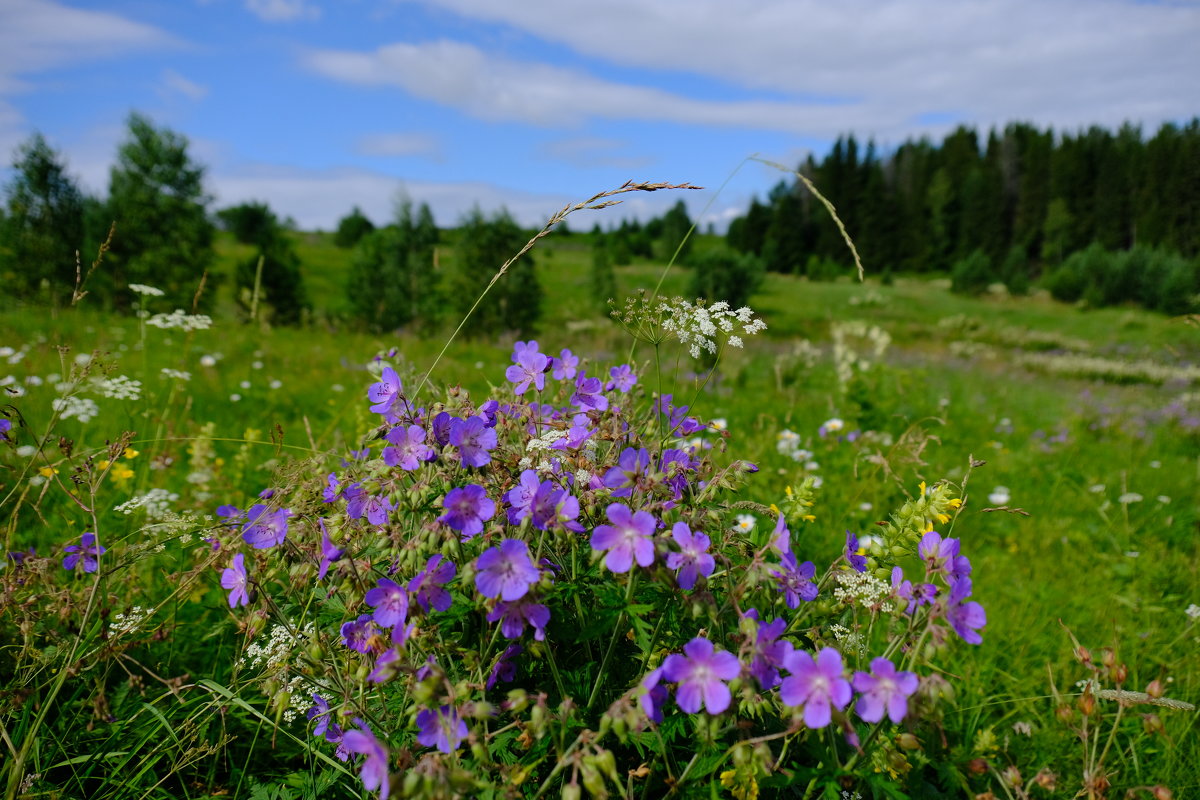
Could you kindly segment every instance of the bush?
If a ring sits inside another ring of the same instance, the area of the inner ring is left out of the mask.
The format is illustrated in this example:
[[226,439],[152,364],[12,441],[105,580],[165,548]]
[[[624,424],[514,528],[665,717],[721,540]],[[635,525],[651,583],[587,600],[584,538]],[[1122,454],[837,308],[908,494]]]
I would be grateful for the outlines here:
[[[497,273],[513,254],[521,250],[528,238],[505,210],[488,219],[476,208],[464,220],[460,227],[456,250],[456,268],[451,278],[450,300],[457,315],[466,315]],[[534,329],[541,314],[542,292],[532,256],[527,253],[510,265],[506,274],[496,281],[473,313],[473,322],[467,333],[494,335],[502,331],[528,333]]]
[[993,270],[991,260],[982,249],[977,249],[968,256],[958,261],[953,267],[951,277],[951,289],[958,294],[979,295],[986,291],[994,279]]
[[761,284],[765,272],[762,260],[750,253],[737,253],[727,250],[713,250],[696,255],[689,261],[693,268],[690,291],[693,296],[705,298],[711,302],[725,301],[735,308],[745,306]]
[[[239,306],[248,313],[253,312],[256,317],[267,319],[274,324],[293,325],[302,322],[306,311],[310,308],[299,259],[287,241],[280,239],[262,249],[253,257],[239,264],[236,275]],[[260,258],[262,263],[261,276],[259,272]],[[256,278],[257,282],[257,298],[255,298]]]
[[376,229],[374,225],[356,205],[350,214],[340,220],[334,238],[334,242],[338,247],[347,248],[354,247],[367,235]]

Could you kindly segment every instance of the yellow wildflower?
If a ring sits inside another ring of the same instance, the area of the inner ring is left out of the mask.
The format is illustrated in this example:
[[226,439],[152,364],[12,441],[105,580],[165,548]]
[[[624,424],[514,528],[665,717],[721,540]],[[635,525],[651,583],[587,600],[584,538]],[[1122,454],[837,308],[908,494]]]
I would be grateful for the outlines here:
[[812,522],[816,519],[815,515],[809,514],[802,516],[802,519],[806,521]]
[[962,504],[962,500],[959,498],[952,498],[947,501],[950,506],[954,508],[960,508]]
[[123,457],[126,459],[133,459],[139,455],[139,451],[136,450],[130,447],[126,447],[123,452]]
[[120,481],[123,481],[133,477],[135,473],[132,469],[124,466],[120,466],[114,469],[113,474],[114,478]]
[[43,467],[39,469],[39,474],[44,477],[48,478],[59,473],[59,470],[48,467]]
[[105,470],[109,467],[111,462],[106,459],[97,462],[97,467],[101,470]]

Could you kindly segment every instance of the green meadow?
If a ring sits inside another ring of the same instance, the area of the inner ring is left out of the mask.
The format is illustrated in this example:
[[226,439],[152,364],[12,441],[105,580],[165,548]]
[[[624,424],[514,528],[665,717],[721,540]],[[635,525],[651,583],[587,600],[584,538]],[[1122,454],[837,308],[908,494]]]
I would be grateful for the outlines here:
[[[742,350],[726,349],[714,372],[665,345],[661,379],[649,367],[651,355],[605,316],[589,288],[589,237],[572,233],[545,239],[533,251],[546,299],[536,339],[550,355],[566,347],[600,365],[633,358],[645,392],[670,391],[704,420],[724,420],[728,452],[760,466],[748,489],[758,503],[780,503],[807,478],[819,478],[810,520],[793,525],[794,548],[813,557],[839,551],[847,529],[866,536],[925,484],[952,481],[964,505],[942,532],[960,538],[974,565],[974,596],[987,610],[982,645],[954,647],[941,662],[953,700],[938,710],[937,733],[903,749],[907,763],[942,776],[938,788],[903,796],[1073,797],[1100,768],[1113,788],[1094,797],[1150,797],[1148,786],[1167,785],[1177,798],[1200,796],[1200,741],[1197,711],[1099,698],[1088,739],[1080,739],[1082,684],[1107,655],[1127,669],[1122,688],[1197,703],[1200,689],[1200,326],[1131,307],[1087,310],[1057,303],[1041,292],[1016,298],[998,291],[974,299],[951,294],[946,281],[901,276],[884,286],[868,263],[866,281],[815,282],[771,272],[750,304],[769,327]],[[263,488],[284,485],[301,463],[335,465],[371,427],[368,361],[393,349],[409,390],[431,372],[415,401],[430,405],[458,385],[476,394],[503,385],[514,337],[467,327],[435,364],[449,331],[368,335],[343,325],[350,254],[321,233],[293,233],[314,315],[306,328],[272,328],[238,317],[231,274],[253,251],[222,234],[215,268],[217,300],[209,330],[162,330],[88,307],[13,310],[0,317],[1,370],[14,427],[0,457],[5,551],[37,551],[36,579],[63,584],[62,546],[100,524],[111,541],[144,548],[129,594],[100,593],[105,624],[136,607],[154,610],[138,631],[105,639],[85,658],[71,649],[68,618],[79,593],[47,589],[42,616],[8,608],[0,715],[11,748],[34,735],[23,778],[5,774],[9,797],[359,797],[362,784],[314,755],[303,717],[287,722],[248,671],[234,666],[247,644],[246,621],[228,609],[216,569],[196,570],[198,540],[163,517],[114,510],[155,488],[168,492],[170,511],[202,520],[226,502],[244,509]],[[92,393],[95,416],[51,421],[56,384],[83,370],[141,381],[140,398],[127,401]],[[665,265],[646,261],[616,267],[620,298],[657,286]],[[848,431],[872,431],[869,446],[817,435],[821,424],[836,417]],[[663,297],[686,293],[688,270],[674,266],[661,284]],[[18,595],[11,559],[1,582],[7,604]],[[779,444],[793,431],[807,455],[798,461]],[[453,238],[438,248],[442,269],[453,263]]]

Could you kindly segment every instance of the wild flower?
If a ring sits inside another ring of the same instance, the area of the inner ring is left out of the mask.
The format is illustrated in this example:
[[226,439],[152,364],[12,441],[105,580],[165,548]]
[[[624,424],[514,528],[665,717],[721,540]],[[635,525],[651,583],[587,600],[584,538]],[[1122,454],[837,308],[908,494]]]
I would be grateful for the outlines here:
[[986,625],[986,612],[979,603],[972,601],[963,602],[972,594],[972,579],[964,577],[951,583],[950,592],[946,610],[946,617],[957,634],[965,641],[971,644],[980,644],[983,640],[977,630]]
[[579,362],[579,358],[572,353],[569,349],[564,348],[561,352],[559,357],[552,359],[552,376],[557,380],[573,380],[576,375]]
[[540,580],[540,573],[529,557],[528,547],[524,541],[512,538],[503,540],[499,546],[484,551],[476,561],[475,587],[485,598],[498,598],[506,602],[517,600],[525,596],[530,586]]
[[469,539],[483,531],[483,523],[491,519],[495,512],[495,503],[487,496],[484,488],[475,484],[452,489],[443,500],[443,505],[447,512],[437,519],[459,533],[464,541]]
[[242,532],[242,538],[248,544],[257,549],[266,549],[282,544],[287,535],[291,511],[287,509],[272,509],[263,504],[255,504],[248,509],[246,520]]
[[514,355],[515,364],[507,368],[506,377],[511,383],[515,384],[514,391],[517,396],[523,395],[532,384],[539,393],[545,389],[545,374],[549,370],[551,359],[535,349],[526,348],[518,355]]
[[632,371],[631,367],[627,364],[610,368],[611,387],[623,393],[629,393],[637,383],[637,377]]
[[80,422],[85,424],[98,415],[99,411],[98,406],[93,399],[71,395],[71,396],[56,398],[51,401],[51,407],[53,411],[58,412],[60,419],[76,418]]
[[741,336],[751,336],[766,329],[766,324],[760,319],[756,319],[752,310],[746,306],[733,311],[727,302],[721,301],[706,305],[701,301],[694,304],[678,297],[669,302],[661,302],[658,307],[661,330],[675,337],[688,351],[692,358],[700,358],[703,351],[715,355],[718,350],[718,339],[723,337],[728,345],[739,348],[743,346]]
[[145,624],[148,619],[154,615],[155,611],[154,607],[146,608],[134,605],[128,612],[119,612],[114,614],[108,628],[109,635],[114,637],[134,633]]
[[244,556],[241,552],[233,556],[230,566],[222,572],[221,583],[222,588],[229,590],[228,601],[230,608],[249,604],[249,595],[247,591],[248,577],[244,564]]
[[364,602],[375,609],[373,619],[380,627],[391,628],[397,625],[403,625],[408,615],[409,603],[408,593],[406,588],[387,578],[380,578],[375,587],[365,593]]
[[69,553],[63,559],[63,568],[72,572],[76,567],[81,565],[83,572],[88,573],[96,572],[98,568],[98,557],[108,551],[105,547],[98,545],[95,533],[91,532],[84,532],[81,537],[80,544],[71,544],[64,547],[64,552]]
[[860,546],[857,536],[852,532],[847,529],[845,547],[843,553],[845,559],[848,565],[857,572],[862,573],[866,571],[867,565],[867,561],[866,556],[859,553]]
[[845,424],[843,420],[839,418],[831,418],[823,423],[818,430],[818,434],[822,439],[831,434],[839,433],[845,428]]
[[135,283],[132,283],[127,286],[131,291],[144,296],[159,297],[165,294],[163,290],[147,285]]
[[343,743],[347,751],[365,756],[362,765],[360,776],[367,791],[379,789],[381,800],[385,800],[389,796],[388,753],[386,749],[362,719],[355,718],[354,722],[357,727],[346,731],[343,735]]
[[410,580],[407,588],[419,606],[427,613],[433,610],[444,611],[449,609],[452,602],[450,592],[444,587],[456,576],[457,568],[453,562],[446,560],[440,553],[429,557],[423,570]]
[[1184,613],[1188,618],[1193,620],[1200,619],[1200,605],[1192,603],[1186,608]]
[[491,461],[490,451],[497,446],[497,436],[495,430],[487,425],[485,420],[479,416],[474,416],[465,420],[455,419],[451,421],[449,432],[449,444],[458,448],[463,465],[470,467],[482,467]]
[[527,594],[521,598],[511,601],[500,601],[487,616],[487,622],[501,621],[501,634],[508,639],[520,638],[527,624],[533,628],[535,641],[543,641],[545,637],[545,628],[552,616],[548,606],[536,602]]
[[843,710],[849,703],[852,696],[851,683],[844,678],[841,654],[835,648],[825,648],[819,651],[816,659],[803,650],[794,650],[787,658],[784,665],[790,675],[782,681],[779,691],[781,701],[788,706],[803,707],[803,723],[810,729],[823,728],[831,722],[832,710]]
[[670,695],[666,686],[662,684],[663,678],[663,668],[659,667],[651,671],[640,681],[639,688],[638,702],[643,712],[649,720],[657,724],[662,723],[663,719],[662,709]]
[[344,556],[344,550],[335,546],[322,519],[318,518],[318,524],[322,533],[320,549],[321,552],[316,579],[319,581],[324,579],[330,566]]
[[142,390],[142,382],[123,375],[113,378],[98,379],[95,388],[103,397],[122,400],[138,400]]
[[1010,502],[1011,498],[1008,488],[1003,486],[996,486],[988,496],[988,500],[992,505],[997,506],[1007,505]]
[[604,562],[607,569],[617,574],[629,572],[635,559],[642,568],[654,562],[654,544],[651,538],[657,525],[654,517],[646,511],[633,512],[627,505],[615,503],[607,506],[606,513],[611,525],[598,525],[592,533],[591,548],[595,551],[608,551]]
[[735,518],[734,530],[740,533],[748,533],[753,530],[756,524],[756,519],[753,515],[747,514],[738,514]]
[[816,569],[810,560],[798,564],[794,553],[789,551],[782,554],[779,569],[771,569],[771,574],[776,579],[778,591],[784,593],[787,607],[793,609],[798,608],[801,601],[808,602],[815,600],[818,594],[818,587],[813,581]]
[[1144,499],[1142,495],[1136,492],[1127,492],[1122,494],[1117,498],[1117,502],[1122,505],[1127,505],[1140,502]]
[[429,747],[434,747],[447,755],[457,749],[468,733],[467,724],[460,718],[457,708],[443,704],[435,711],[426,708],[418,712],[416,722],[419,730],[417,739],[420,744]]
[[186,332],[209,329],[212,324],[212,319],[206,315],[188,315],[181,309],[177,309],[170,314],[155,314],[146,320],[145,324],[162,329],[180,329]]
[[179,500],[179,494],[160,488],[152,488],[143,495],[135,497],[114,507],[114,511],[128,515],[138,510],[144,510],[149,520],[163,520],[171,510],[171,505]]
[[639,479],[644,479],[649,471],[650,461],[649,451],[645,448],[625,448],[619,457],[618,464],[607,472],[604,479],[604,485],[612,490],[612,497],[629,497],[638,485]]
[[183,381],[190,381],[191,377],[190,372],[178,370],[170,368],[163,368],[159,371],[164,378],[169,379]]
[[791,642],[781,638],[787,627],[787,621],[781,618],[776,618],[769,623],[759,622],[757,609],[750,608],[744,615],[754,627],[754,636],[751,646],[749,671],[764,692],[780,684],[782,680],[779,670],[783,667],[794,648]]
[[418,469],[422,462],[431,460],[436,457],[434,451],[425,444],[426,433],[425,429],[417,425],[404,426],[400,425],[389,431],[385,439],[391,444],[384,448],[382,454],[384,462],[389,466],[400,466],[403,470],[412,471]]
[[681,589],[688,590],[693,589],[698,576],[709,577],[715,568],[714,557],[707,552],[711,543],[710,538],[698,531],[693,533],[685,522],[676,522],[672,529],[672,538],[680,548],[680,552],[670,552],[666,558],[666,564],[669,569],[679,570],[677,579]]
[[516,658],[524,651],[520,644],[514,644],[508,646],[501,654],[491,668],[484,688],[491,690],[499,682],[512,682],[516,676]]
[[740,665],[736,656],[726,651],[716,650],[712,642],[702,637],[696,637],[685,645],[682,654],[671,654],[663,661],[662,676],[664,680],[677,684],[675,693],[676,701],[685,713],[697,713],[702,707],[711,715],[723,713],[731,704],[731,692],[725,682],[735,679],[740,672]]
[[898,672],[890,659],[879,657],[871,661],[871,673],[859,671],[853,675],[852,687],[861,694],[855,708],[858,714],[866,722],[875,723],[881,721],[885,713],[893,723],[899,724],[907,714],[909,697],[915,693],[918,687],[917,674],[910,672]]

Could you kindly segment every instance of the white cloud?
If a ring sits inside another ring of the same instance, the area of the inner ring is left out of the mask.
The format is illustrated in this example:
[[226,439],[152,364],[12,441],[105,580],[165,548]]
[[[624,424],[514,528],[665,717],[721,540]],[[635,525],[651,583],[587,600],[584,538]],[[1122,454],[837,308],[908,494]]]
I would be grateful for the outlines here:
[[420,44],[394,43],[369,53],[327,50],[309,52],[304,59],[309,67],[322,75],[352,84],[398,87],[412,95],[460,109],[471,116],[488,121],[517,121],[548,127],[574,127],[594,118],[635,119],[800,132],[835,132],[846,125],[847,113],[840,114],[841,125],[829,126],[828,109],[773,101],[707,101],[691,99],[659,89],[614,83],[573,70],[549,65],[489,56],[471,45],[445,40]]
[[653,163],[654,159],[648,157],[625,154],[629,144],[618,140],[595,137],[580,137],[556,140],[545,144],[540,148],[540,153],[547,159],[564,162],[573,166],[582,168],[603,167],[626,169],[640,169]]
[[[753,114],[746,117],[747,126],[823,133],[832,129],[891,135],[921,130],[915,116],[947,111],[980,124],[1022,119],[1063,127],[1093,122],[1114,125],[1128,119],[1158,120],[1191,117],[1200,105],[1200,47],[1200,11],[1195,3],[1148,3],[1125,0],[915,0],[881,3],[876,0],[763,0],[746,7],[721,0],[611,0],[605,3],[567,4],[552,0],[497,3],[492,0],[416,0],[478,20],[505,23],[542,39],[567,45],[583,55],[625,67],[701,75],[747,89],[785,94],[788,106],[809,105],[823,97],[843,101],[820,111],[826,123],[796,112],[775,123]],[[672,102],[662,111],[698,123],[720,110]],[[769,114],[773,108],[749,106],[743,110]]]
[[181,43],[166,32],[152,26],[125,19],[113,13],[68,7],[51,0],[4,0],[0,5],[0,94],[32,88],[22,77],[77,63],[126,55],[132,51],[176,47]]
[[289,22],[299,20],[315,20],[321,16],[321,9],[316,5],[305,0],[246,0],[245,5],[248,10],[265,22]]
[[163,73],[161,79],[162,88],[167,95],[181,95],[192,101],[198,101],[206,97],[209,91],[208,87],[190,80],[174,70],[166,69]]
[[360,154],[369,156],[392,157],[424,156],[439,160],[442,156],[441,145],[436,137],[429,134],[410,132],[409,133],[371,134],[361,137],[356,143],[355,151]]

